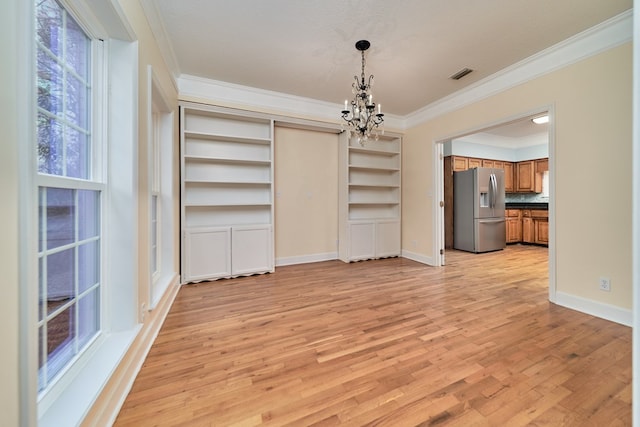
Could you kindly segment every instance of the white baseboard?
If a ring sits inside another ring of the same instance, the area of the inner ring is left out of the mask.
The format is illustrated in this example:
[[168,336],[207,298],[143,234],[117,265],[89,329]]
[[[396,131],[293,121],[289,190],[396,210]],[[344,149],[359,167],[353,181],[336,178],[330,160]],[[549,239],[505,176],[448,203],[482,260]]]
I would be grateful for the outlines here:
[[632,326],[633,320],[633,315],[632,310],[626,309],[584,298],[561,292],[556,292],[555,303],[562,306],[607,320],[628,326]]
[[301,264],[334,260],[338,259],[338,252],[331,252],[329,253],[323,253],[307,255],[290,257],[278,258],[276,260],[276,266],[285,266],[290,265]]
[[165,320],[180,288],[180,276],[176,274],[167,288],[163,297],[159,300],[150,317],[149,323],[143,325],[127,354],[122,360],[115,373],[110,380],[108,385],[93,405],[84,421],[83,425],[113,425],[128,394]]
[[408,259],[425,264],[432,266],[436,265],[432,257],[431,257],[416,253],[405,250],[401,250],[401,256]]

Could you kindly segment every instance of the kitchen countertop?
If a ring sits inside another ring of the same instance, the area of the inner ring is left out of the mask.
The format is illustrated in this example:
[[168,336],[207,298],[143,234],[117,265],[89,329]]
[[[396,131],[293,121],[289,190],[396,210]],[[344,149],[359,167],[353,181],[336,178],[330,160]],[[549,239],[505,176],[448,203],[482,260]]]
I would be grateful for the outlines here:
[[505,204],[505,209],[531,209],[548,210],[548,203],[534,202],[509,202]]

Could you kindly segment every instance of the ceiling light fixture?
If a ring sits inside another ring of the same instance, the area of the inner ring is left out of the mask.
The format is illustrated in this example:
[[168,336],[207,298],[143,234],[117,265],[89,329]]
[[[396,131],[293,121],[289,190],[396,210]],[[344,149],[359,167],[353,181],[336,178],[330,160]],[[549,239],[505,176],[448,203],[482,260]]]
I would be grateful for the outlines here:
[[532,122],[536,124],[541,124],[548,123],[549,119],[549,116],[547,115],[542,115],[544,116],[537,117],[532,119]]
[[360,40],[355,45],[356,49],[361,52],[362,60],[362,64],[361,77],[354,76],[355,81],[352,86],[352,90],[354,97],[350,104],[345,99],[341,117],[346,121],[351,133],[355,133],[358,138],[358,141],[362,146],[370,137],[372,133],[377,141],[380,133],[384,134],[384,130],[381,126],[384,121],[384,115],[381,111],[381,104],[377,104],[377,113],[371,90],[373,83],[373,75],[370,75],[367,81],[365,81],[365,58],[364,53],[370,46],[370,42],[366,40]]

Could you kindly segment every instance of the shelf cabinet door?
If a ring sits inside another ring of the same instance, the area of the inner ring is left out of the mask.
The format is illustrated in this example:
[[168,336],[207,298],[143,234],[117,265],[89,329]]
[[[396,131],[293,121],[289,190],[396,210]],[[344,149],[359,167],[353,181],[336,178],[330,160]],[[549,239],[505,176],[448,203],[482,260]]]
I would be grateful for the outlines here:
[[376,225],[375,242],[376,246],[375,257],[380,258],[398,256],[400,255],[401,247],[401,238],[400,221],[378,221]]
[[375,258],[375,240],[376,226],[375,222],[353,222],[349,224],[349,260],[351,261],[369,259]]
[[214,228],[207,228],[189,229],[185,230],[184,243],[184,276],[183,281],[187,282],[203,280],[229,276],[231,273],[231,260],[230,256],[231,240],[231,229],[228,227],[218,227]]
[[269,272],[273,271],[272,231],[270,226],[242,226],[242,227],[232,227],[231,252],[232,266],[231,271],[232,275],[241,275],[245,274]]

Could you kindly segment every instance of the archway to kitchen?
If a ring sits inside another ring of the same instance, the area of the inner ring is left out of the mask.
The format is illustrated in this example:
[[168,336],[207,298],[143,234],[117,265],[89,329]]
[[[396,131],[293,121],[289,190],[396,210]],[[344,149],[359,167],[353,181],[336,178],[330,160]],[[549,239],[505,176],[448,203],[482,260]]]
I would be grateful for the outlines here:
[[[524,206],[528,203],[546,203],[548,207],[548,247],[549,299],[555,302],[555,201],[554,122],[553,106],[546,106],[537,109],[453,134],[434,142],[434,167],[435,199],[443,202],[434,204],[434,215],[436,236],[434,250],[436,265],[446,265],[446,250],[453,250],[453,237],[452,193],[448,187],[452,185],[452,162],[454,157],[463,162],[467,159],[472,162],[467,168],[478,166],[478,159],[491,159],[515,165],[521,160],[548,158],[548,172],[539,174],[540,178],[544,177],[544,192],[519,192],[514,189],[506,194],[507,206]],[[531,119],[547,115],[550,121],[543,125],[535,125]],[[545,139],[547,142],[546,147],[539,147]],[[533,215],[544,215],[541,210]],[[545,163],[533,163],[540,166]]]

